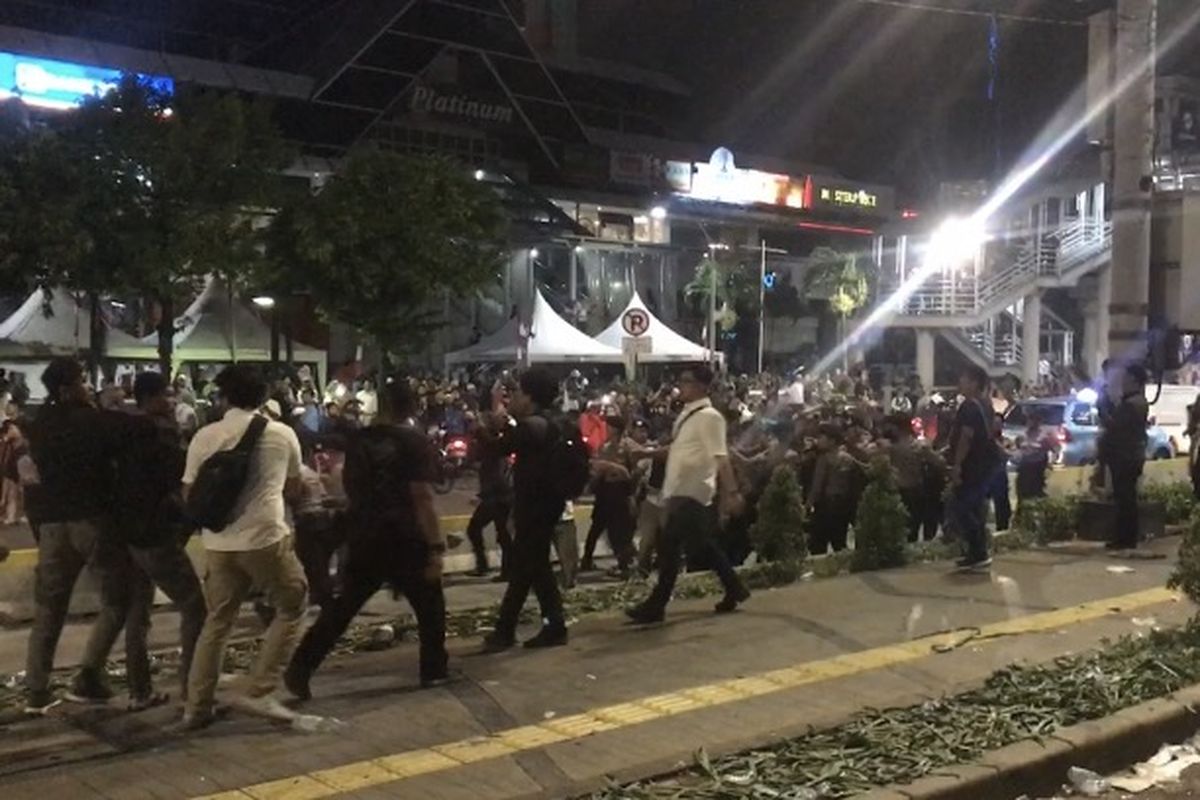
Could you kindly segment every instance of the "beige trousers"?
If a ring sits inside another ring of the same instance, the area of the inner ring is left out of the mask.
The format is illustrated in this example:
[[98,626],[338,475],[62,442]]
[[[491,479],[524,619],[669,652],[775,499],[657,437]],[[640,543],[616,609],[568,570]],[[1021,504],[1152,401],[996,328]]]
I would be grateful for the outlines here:
[[188,682],[187,714],[202,715],[212,711],[226,643],[239,614],[241,604],[252,591],[262,591],[275,612],[245,684],[244,692],[251,697],[261,697],[273,692],[300,639],[307,603],[307,584],[302,566],[295,553],[293,539],[287,538],[260,550],[237,552],[208,551],[203,586],[208,613],[197,644]]

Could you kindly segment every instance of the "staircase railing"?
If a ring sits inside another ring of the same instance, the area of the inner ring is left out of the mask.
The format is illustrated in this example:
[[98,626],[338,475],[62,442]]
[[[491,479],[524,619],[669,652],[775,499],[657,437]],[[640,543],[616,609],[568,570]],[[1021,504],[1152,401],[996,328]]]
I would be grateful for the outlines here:
[[[1069,219],[1053,231],[1021,247],[1007,265],[984,274],[944,272],[932,276],[910,294],[897,310],[901,316],[927,316],[976,318],[991,309],[999,310],[1027,293],[1035,281],[1050,285],[1068,282],[1077,277],[1073,272],[1086,266],[1111,248],[1111,222],[1101,222],[1088,218]],[[894,290],[897,286],[893,283],[884,287]]]

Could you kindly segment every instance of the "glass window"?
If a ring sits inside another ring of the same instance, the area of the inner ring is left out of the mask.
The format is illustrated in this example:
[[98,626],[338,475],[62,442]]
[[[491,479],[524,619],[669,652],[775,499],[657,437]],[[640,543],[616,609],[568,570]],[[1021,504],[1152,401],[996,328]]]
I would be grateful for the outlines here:
[[1098,415],[1094,406],[1080,403],[1073,406],[1071,413],[1071,420],[1073,424],[1084,426],[1094,426],[1098,424]]

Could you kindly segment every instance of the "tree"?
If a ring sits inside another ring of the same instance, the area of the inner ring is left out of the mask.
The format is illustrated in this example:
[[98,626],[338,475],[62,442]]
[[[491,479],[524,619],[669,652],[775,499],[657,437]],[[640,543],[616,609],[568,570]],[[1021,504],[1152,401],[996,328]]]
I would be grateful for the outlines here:
[[20,243],[13,261],[27,280],[46,286],[63,286],[91,297],[94,355],[102,352],[103,321],[98,302],[101,292],[132,292],[159,304],[159,356],[164,373],[171,370],[176,295],[192,292],[206,275],[214,272],[239,281],[254,281],[263,263],[259,219],[277,203],[290,153],[271,122],[268,106],[231,95],[191,90],[170,95],[129,76],[110,93],[85,100],[80,108],[60,117],[50,130],[25,137],[21,160],[6,159],[23,185],[17,197],[28,206],[20,220],[0,215],[0,239],[16,237]]
[[750,531],[755,550],[762,561],[790,561],[802,563],[807,555],[807,545],[804,534],[804,507],[803,496],[794,470],[790,465],[785,464],[776,467],[759,501],[756,520]]
[[300,198],[282,210],[271,230],[271,254],[278,281],[295,291],[308,292],[326,317],[350,325],[387,353],[418,346],[442,324],[442,292],[461,299],[495,278],[499,264],[504,215],[498,196],[457,163],[445,159],[406,156],[374,149],[353,152],[319,193]]
[[851,569],[856,572],[903,566],[907,560],[906,540],[908,527],[908,514],[899,494],[892,466],[886,456],[877,456],[868,467],[868,483],[859,502],[854,529],[855,543]]
[[[870,302],[875,275],[873,270],[862,265],[855,253],[842,253],[827,247],[820,247],[813,251],[810,258],[812,263],[805,276],[806,295],[816,294],[828,298],[830,308],[838,316],[838,345],[844,344],[847,334],[848,321],[858,311]],[[848,354],[843,348],[843,367],[847,368]]]

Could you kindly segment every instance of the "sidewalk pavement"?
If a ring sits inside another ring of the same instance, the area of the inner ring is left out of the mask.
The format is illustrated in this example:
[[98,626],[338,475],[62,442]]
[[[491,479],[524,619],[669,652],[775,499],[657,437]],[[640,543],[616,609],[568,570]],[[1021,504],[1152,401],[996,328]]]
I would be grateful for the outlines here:
[[[490,798],[568,797],[600,785],[607,774],[632,779],[688,763],[699,746],[713,755],[840,722],[864,708],[903,705],[975,685],[994,670],[1018,660],[1044,661],[1067,652],[1097,647],[1104,638],[1143,632],[1149,618],[1161,624],[1181,623],[1194,609],[1163,589],[1171,560],[1118,562],[1094,548],[1078,546],[1052,551],[1016,553],[999,558],[991,575],[955,575],[941,564],[843,577],[757,593],[736,615],[712,615],[710,599],[674,603],[665,624],[644,629],[625,627],[617,614],[592,616],[573,626],[569,647],[479,656],[477,641],[451,641],[452,657],[464,678],[441,689],[417,691],[416,648],[408,642],[386,651],[331,660],[313,682],[316,698],[304,711],[339,718],[347,726],[333,734],[297,734],[258,719],[235,716],[198,735],[169,738],[162,731],[178,711],[164,708],[133,716],[112,710],[59,708],[47,719],[14,724],[0,733],[0,787],[6,800],[178,798],[216,795],[224,800],[338,797]],[[1167,555],[1177,543],[1167,539],[1152,546]]]

